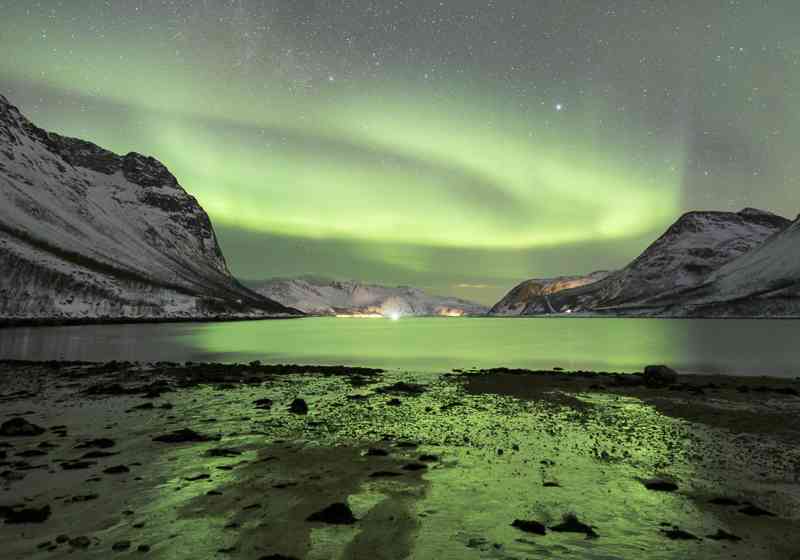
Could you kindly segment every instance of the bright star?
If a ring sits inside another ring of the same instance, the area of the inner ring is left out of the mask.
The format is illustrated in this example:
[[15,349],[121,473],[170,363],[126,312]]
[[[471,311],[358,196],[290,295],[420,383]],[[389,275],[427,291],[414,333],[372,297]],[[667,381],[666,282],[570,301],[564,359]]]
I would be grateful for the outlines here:
[[564,106],[560,103],[557,103],[555,106],[556,111],[562,111],[563,107]]

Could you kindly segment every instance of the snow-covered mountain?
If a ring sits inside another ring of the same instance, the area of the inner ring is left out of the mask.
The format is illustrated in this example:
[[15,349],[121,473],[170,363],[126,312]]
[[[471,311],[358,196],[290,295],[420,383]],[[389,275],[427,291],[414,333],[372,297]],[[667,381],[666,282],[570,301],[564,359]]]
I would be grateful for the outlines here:
[[[728,212],[690,212],[682,216],[660,237],[629,265],[598,280],[544,294],[532,304],[520,306],[517,299],[511,297],[524,283],[513,290],[503,301],[503,309],[520,309],[519,314],[573,313],[578,312],[625,314],[664,314],[666,302],[672,306],[686,300],[686,296],[677,296],[705,283],[727,264],[747,254],[790,226],[791,221],[771,213],[748,208],[736,213]],[[666,294],[676,294],[676,299],[662,299]]]
[[86,141],[65,137],[36,127],[0,95],[0,270],[0,319],[39,318],[196,318],[296,313],[245,288],[230,275],[209,219],[194,197],[186,192],[164,165],[152,158],[135,153],[120,156]]
[[798,219],[751,251],[723,265],[710,274],[703,283],[693,289],[664,295],[657,303],[668,305],[671,313],[676,314],[712,316],[800,316],[800,216]]
[[343,281],[315,278],[276,278],[257,285],[252,285],[255,291],[284,305],[315,315],[438,315],[447,316],[478,315],[487,313],[487,308],[479,304],[457,298],[429,295],[419,289],[405,286],[391,287],[348,281]]

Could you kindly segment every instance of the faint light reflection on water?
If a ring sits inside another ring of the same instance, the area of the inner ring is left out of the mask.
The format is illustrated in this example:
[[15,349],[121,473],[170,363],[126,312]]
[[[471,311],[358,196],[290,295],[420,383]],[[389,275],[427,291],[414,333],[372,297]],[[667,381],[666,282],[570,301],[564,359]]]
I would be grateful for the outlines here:
[[259,359],[265,363],[315,363],[361,365],[413,371],[445,371],[457,368],[509,366],[514,367],[638,371],[651,363],[666,363],[681,371],[793,377],[800,375],[800,346],[795,343],[799,327],[796,321],[722,320],[573,319],[429,318],[404,317],[398,321],[349,318],[309,318],[301,320],[18,328],[0,330],[0,359],[114,360],[151,361],[159,360],[240,362]]

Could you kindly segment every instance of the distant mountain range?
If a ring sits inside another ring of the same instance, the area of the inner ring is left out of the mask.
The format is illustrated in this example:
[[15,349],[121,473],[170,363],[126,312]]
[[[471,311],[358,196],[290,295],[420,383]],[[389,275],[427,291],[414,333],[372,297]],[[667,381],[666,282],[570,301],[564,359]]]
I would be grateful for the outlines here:
[[139,319],[289,316],[300,314],[244,287],[230,274],[207,214],[159,161],[133,152],[121,157],[92,143],[51,133],[36,127],[0,95],[0,271],[0,318],[5,320],[28,319],[134,318]]
[[340,281],[321,278],[305,277],[301,278],[276,278],[252,286],[255,291],[271,299],[309,314],[320,315],[370,315],[393,316],[420,315],[456,316],[486,314],[488,308],[476,303],[456,298],[430,295],[419,289],[406,286],[392,287],[348,281]]
[[497,315],[590,314],[634,316],[709,317],[757,316],[800,316],[800,220],[794,222],[769,212],[748,208],[738,212],[690,212],[682,216],[658,239],[630,264],[620,270],[573,277],[529,280],[517,286],[492,308],[490,314]]

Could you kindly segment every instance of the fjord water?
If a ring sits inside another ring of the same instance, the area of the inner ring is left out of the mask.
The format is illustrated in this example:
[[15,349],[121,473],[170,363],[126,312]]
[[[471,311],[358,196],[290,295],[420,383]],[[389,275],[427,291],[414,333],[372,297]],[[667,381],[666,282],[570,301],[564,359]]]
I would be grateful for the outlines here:
[[140,324],[15,328],[0,330],[0,358],[33,360],[142,361],[195,361],[287,363],[364,365],[396,370],[436,372],[475,367],[561,368],[612,371],[640,371],[646,364],[665,363],[683,372],[792,377],[800,376],[800,322],[785,320],[675,320],[575,318],[403,318],[399,320],[348,318],[311,318],[287,320],[207,323]]

